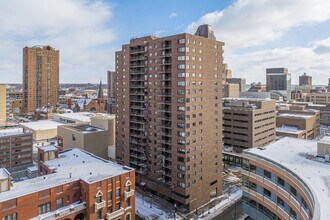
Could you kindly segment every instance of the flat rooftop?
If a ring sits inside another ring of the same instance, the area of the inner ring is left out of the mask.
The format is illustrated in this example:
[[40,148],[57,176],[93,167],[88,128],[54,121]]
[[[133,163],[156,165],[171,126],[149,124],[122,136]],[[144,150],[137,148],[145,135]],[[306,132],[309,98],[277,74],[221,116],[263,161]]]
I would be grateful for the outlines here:
[[41,149],[45,152],[51,151],[55,151],[59,149],[54,145],[49,145],[45,146],[39,147]]
[[4,168],[0,168],[0,180],[8,178],[9,174],[9,172]]
[[249,98],[241,97],[237,98],[227,97],[228,98],[223,98],[223,100],[228,101],[236,102],[249,101],[255,102],[258,101],[270,101],[270,99],[264,98]]
[[51,168],[56,168],[56,173],[50,174],[43,176],[18,182],[14,182],[10,190],[5,192],[0,193],[0,202],[26,195],[75,181],[82,180],[88,183],[92,183],[129,172],[134,169],[128,167],[122,166],[110,161],[104,160],[80,149],[75,148],[69,150],[63,151],[59,153],[59,158],[45,162],[45,165]]
[[330,144],[330,136],[326,136],[322,137],[319,141],[319,143],[328,144]]
[[264,150],[256,148],[252,148],[244,151],[244,153],[251,154],[257,156],[285,167],[304,181],[311,191],[316,202],[316,207],[319,207],[320,213],[319,219],[329,219],[330,214],[330,210],[329,206],[330,202],[330,164],[325,162],[319,158],[316,157],[317,153],[317,141],[286,137],[278,141],[267,146]]
[[11,129],[4,129],[0,130],[0,138],[3,137],[17,135],[26,134],[24,133],[22,128],[13,128]]
[[90,122],[92,117],[96,114],[95,113],[87,112],[74,112],[76,113],[72,113],[56,114],[54,115],[54,119],[57,120],[61,118],[64,119],[76,121],[83,122]]
[[286,133],[291,134],[299,134],[303,132],[305,132],[305,130],[301,130],[296,127],[292,126],[284,126],[280,127],[276,127],[276,132]]
[[107,114],[103,113],[82,112],[75,112],[73,113],[67,113],[59,114],[55,114],[53,118],[57,121],[60,121],[60,119],[64,119],[69,120],[80,122],[91,122],[91,118],[94,117],[96,117],[101,118],[99,117],[106,118],[114,118],[114,115]]
[[90,133],[102,131],[106,131],[104,129],[89,125],[82,125],[78,126],[75,126],[69,127],[80,132],[85,133]]
[[281,113],[277,115],[277,117],[281,117],[292,118],[304,118],[306,119],[311,118],[316,116],[314,115],[306,115],[302,114],[286,113]]
[[63,123],[53,120],[39,120],[39,121],[23,123],[20,123],[19,125],[27,129],[35,131],[38,130],[46,130],[57,129],[57,126],[62,125],[63,125]]

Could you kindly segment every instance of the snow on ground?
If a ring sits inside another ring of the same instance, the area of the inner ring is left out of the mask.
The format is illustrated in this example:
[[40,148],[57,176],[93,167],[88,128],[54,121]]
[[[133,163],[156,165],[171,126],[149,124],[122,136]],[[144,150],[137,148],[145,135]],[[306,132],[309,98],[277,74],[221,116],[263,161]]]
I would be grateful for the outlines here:
[[164,220],[173,219],[178,220],[183,219],[177,215],[175,219],[174,217],[174,213],[171,213],[163,210],[159,208],[156,204],[150,203],[150,199],[144,197],[143,199],[142,196],[142,195],[137,192],[135,197],[136,201],[136,214],[145,219],[155,219]]
[[224,211],[229,207],[232,205],[242,197],[242,191],[241,189],[237,189],[237,190],[229,194],[225,194],[220,197],[223,197],[222,201],[217,204],[209,210],[199,215],[198,218],[193,218],[195,219],[199,219],[203,220],[207,219],[211,219],[215,217]]
[[241,179],[237,177],[233,176],[228,176],[226,179],[226,181],[231,182],[239,182]]
[[[207,219],[211,219],[215,217],[232,205],[242,197],[242,190],[236,187],[229,193],[227,193],[220,196],[211,200],[219,200],[219,202],[214,206],[210,208],[205,207],[200,209],[198,215],[194,213],[189,214],[189,218],[203,220]],[[171,219],[176,220],[183,219],[177,213],[174,219],[174,213],[168,210],[164,210],[154,203],[150,204],[150,198],[145,198],[147,197],[142,198],[142,195],[137,192],[136,195],[136,212],[141,218],[146,219],[152,219],[167,220]],[[208,207],[208,204],[204,205]]]

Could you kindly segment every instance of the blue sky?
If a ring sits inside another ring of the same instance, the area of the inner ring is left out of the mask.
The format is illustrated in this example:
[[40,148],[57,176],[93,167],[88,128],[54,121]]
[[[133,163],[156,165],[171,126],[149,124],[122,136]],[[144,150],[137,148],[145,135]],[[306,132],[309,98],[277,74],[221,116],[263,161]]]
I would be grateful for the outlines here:
[[113,6],[114,18],[113,22],[109,22],[109,24],[119,31],[124,38],[120,38],[118,41],[119,44],[125,43],[131,36],[141,36],[159,33],[159,36],[164,36],[178,33],[179,32],[184,32],[190,23],[207,13],[212,12],[216,9],[223,9],[232,3],[232,1],[224,0],[205,1],[205,4],[200,4],[204,1],[190,0],[150,0],[122,1],[106,1]]
[[106,0],[29,0],[0,0],[0,83],[21,82],[22,70],[22,47],[40,44],[48,44],[60,50],[60,82],[89,82],[96,83],[101,78],[106,82],[106,71],[114,68],[114,52],[120,49],[122,44],[128,43],[131,37],[150,35],[165,36],[185,32],[194,33],[198,25],[204,23],[211,24],[218,40],[225,42],[225,61],[233,71],[234,77],[245,77],[248,83],[255,81],[265,82],[265,68],[270,67],[288,67],[292,75],[293,84],[298,82],[298,76],[305,72],[313,76],[313,84],[325,84],[330,76],[330,0],[198,0]]

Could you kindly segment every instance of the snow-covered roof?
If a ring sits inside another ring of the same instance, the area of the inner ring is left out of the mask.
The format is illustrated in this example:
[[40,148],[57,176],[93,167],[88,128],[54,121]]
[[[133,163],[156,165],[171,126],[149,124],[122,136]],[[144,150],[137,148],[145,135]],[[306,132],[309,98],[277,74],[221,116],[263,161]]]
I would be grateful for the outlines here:
[[277,117],[281,117],[294,118],[304,118],[308,119],[306,118],[311,118],[315,116],[316,115],[308,115],[302,114],[298,114],[290,113],[292,114],[288,113],[281,113],[277,115]]
[[320,215],[318,219],[324,220],[329,218],[330,214],[329,203],[330,205],[330,164],[316,158],[317,153],[317,141],[286,137],[278,141],[269,145],[265,149],[252,148],[244,151],[244,153],[255,155],[284,167],[299,177],[308,187],[312,193],[315,201],[316,210],[320,211]]
[[103,119],[101,118],[106,119],[115,119],[115,114],[111,114],[101,113],[97,113],[92,117],[95,118],[100,118]]
[[23,129],[21,128],[13,128],[11,129],[4,129],[0,130],[0,137],[8,136],[17,135],[24,134]]
[[54,187],[78,180],[82,180],[91,183],[126,173],[131,171],[132,168],[121,166],[113,162],[102,159],[83,150],[74,148],[69,150],[63,151],[59,153],[59,158],[45,162],[45,165],[51,168],[56,168],[56,173],[46,175],[35,178],[13,183],[13,185],[9,191],[0,193],[0,202],[15,198]]
[[31,172],[37,172],[38,171],[38,167],[36,166],[30,166],[32,167],[28,167],[27,170]]
[[80,109],[84,109],[84,105],[87,105],[93,100],[89,98],[84,99],[86,98],[82,99],[80,99],[76,101],[76,103],[79,107]]
[[48,146],[43,146],[39,148],[41,149],[45,152],[58,150],[58,148],[54,145],[46,145]]
[[234,101],[238,101],[236,102],[243,101],[269,101],[269,99],[259,98],[253,98],[239,97],[240,98],[234,97],[236,98],[230,97],[225,97],[227,98],[223,98],[223,100]]
[[0,168],[0,179],[2,180],[3,179],[7,179],[9,176],[9,172],[4,168]]
[[54,120],[59,121],[64,119],[69,120],[75,121],[76,123],[79,122],[89,122],[91,121],[91,117],[95,115],[95,113],[87,112],[74,112],[76,113],[72,113],[56,114],[54,116]]
[[326,107],[326,105],[322,104],[310,104],[307,106],[316,107]]
[[301,130],[294,126],[290,126],[284,125],[281,127],[276,127],[276,132],[289,133],[294,134],[298,134],[304,132],[305,132],[305,130]]
[[20,126],[22,126],[26,128],[26,129],[33,130],[44,130],[57,129],[57,126],[62,125],[63,125],[63,123],[53,120],[39,120],[39,121],[23,123],[20,123]]
[[319,143],[330,144],[330,136],[325,136],[319,140]]
[[96,132],[105,131],[104,129],[89,125],[78,125],[80,126],[75,126],[71,127],[71,128],[76,130],[82,133],[92,133]]

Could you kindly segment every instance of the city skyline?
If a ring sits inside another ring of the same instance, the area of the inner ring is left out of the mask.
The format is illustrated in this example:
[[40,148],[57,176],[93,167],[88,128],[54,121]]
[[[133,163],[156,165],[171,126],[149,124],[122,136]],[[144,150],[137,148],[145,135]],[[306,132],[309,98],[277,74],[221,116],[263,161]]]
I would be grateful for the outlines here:
[[[60,70],[60,83],[85,82],[97,83],[101,76],[105,81],[107,70],[114,70],[114,51],[119,50],[121,45],[128,41],[132,37],[139,37],[147,35],[155,35],[161,37],[177,33],[193,33],[199,24],[206,23],[212,25],[218,40],[225,42],[224,60],[233,71],[235,76],[246,78],[248,83],[255,81],[266,82],[265,69],[273,67],[286,67],[292,75],[292,84],[298,84],[299,76],[305,72],[313,77],[314,85],[325,85],[329,74],[330,64],[327,59],[330,52],[330,31],[327,27],[330,23],[330,2],[323,0],[312,1],[304,0],[297,5],[294,1],[273,1],[261,2],[256,0],[220,1],[209,1],[205,4],[194,7],[187,6],[188,1],[175,2],[171,1],[162,2],[142,1],[127,2],[115,1],[73,1],[69,0],[53,1],[12,1],[8,2],[0,0],[0,47],[4,49],[0,51],[0,83],[21,83],[22,67],[22,48],[26,46],[43,45],[49,45],[61,51]],[[297,11],[305,16],[296,16]],[[143,13],[146,9],[151,13]]]
[[133,1],[111,0],[0,0],[0,220],[25,220],[69,220],[104,219],[108,220],[165,219],[228,219],[254,220],[289,219],[295,220],[328,219],[330,199],[330,46],[330,0],[157,0],[137,0]]

